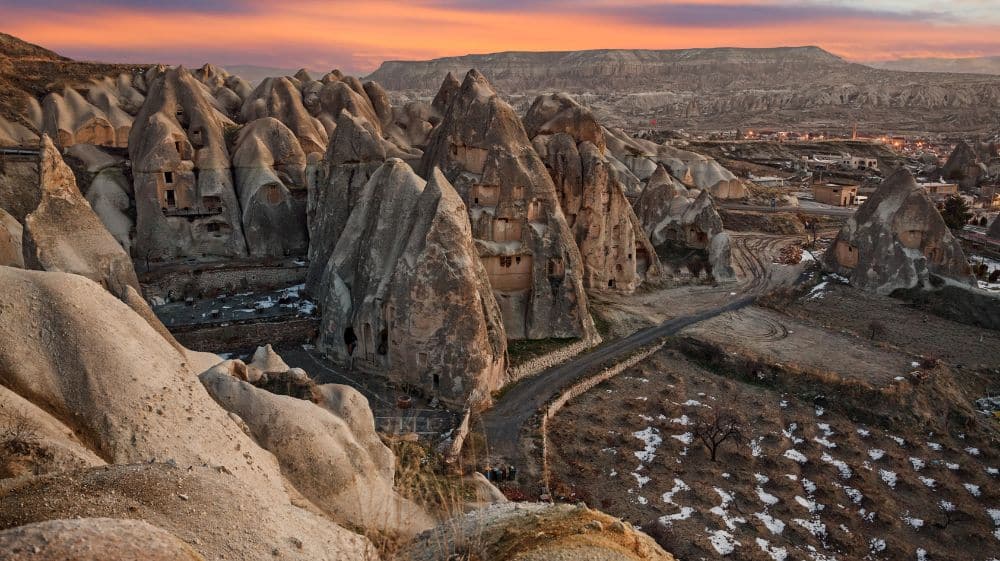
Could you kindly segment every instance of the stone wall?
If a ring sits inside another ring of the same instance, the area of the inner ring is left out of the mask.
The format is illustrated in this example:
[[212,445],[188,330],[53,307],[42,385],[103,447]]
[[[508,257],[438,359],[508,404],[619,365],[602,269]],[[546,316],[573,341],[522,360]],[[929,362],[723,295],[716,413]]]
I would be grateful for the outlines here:
[[297,318],[271,322],[262,322],[238,324],[223,324],[190,328],[182,328],[171,332],[178,341],[187,348],[198,351],[221,353],[226,353],[242,350],[249,350],[268,343],[276,346],[284,344],[311,343],[315,341],[318,332],[319,318]]
[[188,295],[198,298],[237,292],[255,292],[279,289],[304,283],[308,267],[303,261],[294,263],[284,262],[273,265],[266,265],[259,262],[230,262],[225,264],[206,266],[178,264],[139,274],[145,298],[165,298],[172,291],[175,299],[181,299]]
[[667,342],[663,341],[634,354],[627,359],[601,371],[593,376],[584,379],[566,389],[556,398],[547,405],[542,415],[540,429],[542,441],[542,477],[545,488],[549,489],[550,478],[551,474],[548,458],[548,421],[553,418],[571,400],[589,391],[599,384],[616,376],[644,360],[664,347]]
[[602,340],[598,334],[592,339],[582,339],[551,352],[531,359],[508,370],[508,386],[524,379],[534,376],[547,369],[565,362],[586,350],[600,344]]

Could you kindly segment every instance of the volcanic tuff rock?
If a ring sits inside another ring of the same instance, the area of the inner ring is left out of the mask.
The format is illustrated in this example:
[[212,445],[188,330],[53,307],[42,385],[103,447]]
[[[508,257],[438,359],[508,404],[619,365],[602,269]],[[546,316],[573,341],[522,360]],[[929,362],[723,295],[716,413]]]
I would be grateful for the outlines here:
[[860,122],[871,128],[894,130],[943,131],[980,129],[994,124],[1000,108],[1000,76],[988,76],[900,72],[876,69],[848,62],[816,47],[782,47],[765,49],[727,48],[668,50],[601,50],[558,52],[510,52],[442,58],[428,61],[386,61],[369,77],[391,90],[433,91],[448,72],[460,75],[476,67],[503,92],[532,93],[559,91],[591,94],[604,113],[616,115],[633,125],[644,126],[655,118],[658,126],[670,128],[735,128],[751,126],[803,125]]
[[972,283],[969,265],[959,242],[950,231],[925,190],[918,186],[908,171],[903,169],[893,174],[844,225],[830,249],[826,252],[824,262],[829,269],[848,278],[852,285],[886,295],[899,288],[930,287],[931,275],[949,278],[966,285]]
[[[395,456],[381,441],[375,431],[374,421],[366,399],[352,387],[339,385],[323,386],[327,393],[340,396],[333,404],[350,404],[339,410],[287,395],[277,395],[240,379],[237,371],[247,368],[239,361],[226,361],[201,374],[200,379],[214,399],[225,409],[237,415],[245,422],[256,442],[275,455],[285,475],[298,491],[338,521],[356,527],[411,536],[432,526],[431,517],[414,504],[393,491]],[[277,377],[286,373],[271,373]]]
[[146,101],[136,118],[129,142],[129,154],[132,161],[137,214],[135,253],[146,258],[167,259],[197,255],[232,257],[246,256],[247,249],[240,221],[240,209],[231,178],[229,154],[224,137],[224,129],[235,124],[217,109],[206,88],[185,69],[181,67],[160,72],[154,67],[147,74],[150,85]]
[[87,518],[83,519],[45,521],[0,531],[0,551],[6,552],[3,558],[7,561],[133,561],[140,559],[147,561],[204,561],[203,557],[175,536],[144,521],[122,520],[107,518]]
[[584,284],[587,288],[611,288],[628,292],[634,290],[647,276],[659,272],[659,261],[628,201],[616,173],[605,157],[605,142],[603,132],[590,112],[565,93],[537,97],[525,118],[525,126],[536,150],[545,162],[559,195],[560,206],[573,233],[585,265]]
[[39,189],[42,196],[37,207],[25,217],[23,235],[24,265],[29,268],[78,274],[100,283],[104,288],[121,299],[130,287],[138,292],[139,284],[128,255],[108,231],[77,188],[73,172],[64,162],[47,135],[41,138],[42,147],[39,163]]
[[0,266],[24,267],[22,247],[22,237],[23,227],[16,219],[0,207]]
[[505,383],[506,338],[500,312],[491,290],[486,272],[477,258],[465,206],[443,175],[433,170],[426,184],[401,159],[388,159],[371,177],[354,204],[347,225],[327,263],[319,286],[323,312],[319,347],[342,361],[359,361],[376,368],[387,370],[393,378],[420,388],[451,406],[482,405]]
[[278,256],[296,254],[306,251],[308,244],[306,217],[307,184],[306,177],[306,155],[291,130],[274,117],[264,117],[248,123],[240,131],[232,159],[236,189],[242,213],[242,226],[249,254],[253,256]]
[[308,112],[303,104],[302,93],[288,77],[266,78],[253,91],[243,104],[241,111],[242,121],[248,122],[265,117],[274,117],[291,130],[301,145],[302,151],[308,153],[325,151],[328,138],[327,132],[322,123]]
[[134,223],[128,212],[131,205],[132,186],[119,167],[111,167],[102,170],[95,176],[87,191],[86,199],[107,230],[122,247],[126,254],[130,254],[132,243],[131,233],[134,227]]
[[227,559],[241,561],[268,561],[276,558],[300,561],[354,561],[360,559],[376,559],[377,555],[367,539],[338,526],[324,517],[269,496],[222,469],[199,464],[144,463],[140,464],[105,466],[51,474],[30,478],[9,479],[0,482],[0,530],[51,520],[85,518],[108,518],[142,520],[174,535],[207,559]]
[[367,182],[387,157],[387,143],[381,138],[373,125],[363,118],[342,111],[338,118],[336,127],[317,177],[315,187],[309,191],[308,209],[309,251],[310,267],[306,283],[306,290],[313,295],[320,294],[325,290],[320,285],[329,258],[346,226],[352,210]]
[[514,339],[561,337],[593,337],[595,333],[583,286],[584,266],[571,231],[560,208],[555,186],[541,159],[532,147],[520,119],[509,105],[500,99],[483,76],[475,70],[468,73],[460,89],[450,100],[442,121],[432,134],[421,162],[421,174],[427,177],[436,166],[448,177],[468,207],[479,256],[484,265],[503,315],[507,336]]
[[976,187],[980,179],[987,177],[990,173],[988,165],[991,159],[991,151],[995,156],[996,152],[995,147],[978,145],[974,148],[964,141],[959,141],[956,145],[945,164],[941,169],[944,178],[957,181],[962,190],[971,190]]
[[434,561],[455,556],[471,549],[481,553],[482,558],[494,561],[590,560],[601,561],[674,561],[674,557],[666,552],[650,537],[622,521],[595,510],[566,504],[528,503],[521,502],[496,504],[453,519],[433,530],[423,534],[402,553],[401,558],[410,561]]

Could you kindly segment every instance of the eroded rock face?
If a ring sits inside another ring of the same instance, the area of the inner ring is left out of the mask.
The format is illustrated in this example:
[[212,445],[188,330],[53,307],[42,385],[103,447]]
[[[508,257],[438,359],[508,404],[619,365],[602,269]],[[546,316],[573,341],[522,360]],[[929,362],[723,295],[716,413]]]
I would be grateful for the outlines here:
[[310,267],[306,284],[307,291],[313,294],[320,294],[324,289],[320,284],[328,261],[346,226],[352,210],[367,182],[388,156],[386,144],[372,124],[343,110],[338,118],[336,129],[332,137],[314,188],[309,192],[308,211],[309,251]]
[[942,175],[947,179],[957,181],[961,189],[968,190],[975,188],[980,178],[988,175],[988,169],[980,157],[980,153],[989,150],[977,150],[964,141],[959,141],[941,170]]
[[327,132],[319,120],[310,115],[303,103],[303,94],[288,77],[266,78],[257,86],[243,104],[241,111],[242,120],[247,123],[266,117],[273,117],[285,125],[294,135],[301,145],[301,150],[306,153],[325,152],[328,138]]
[[[581,559],[607,561],[674,561],[674,557],[660,548],[652,538],[628,524],[596,510],[563,504],[523,503],[496,504],[448,521],[437,528],[418,537],[399,557],[408,561],[435,561],[473,548],[486,559],[497,561],[538,561],[554,559]],[[544,534],[545,540],[535,539]]]
[[132,161],[137,218],[135,251],[139,257],[151,259],[173,259],[192,256],[240,257],[248,254],[240,219],[240,210],[231,176],[229,155],[223,131],[236,125],[219,111],[205,86],[182,67],[158,72],[150,69],[148,97],[136,118],[129,140],[129,153]]
[[502,310],[507,336],[514,339],[534,339],[554,337],[592,337],[595,333],[583,286],[584,264],[560,206],[555,186],[544,164],[529,142],[522,123],[512,108],[499,98],[482,75],[473,70],[469,72],[459,90],[438,97],[451,97],[441,123],[433,132],[421,163],[421,175],[428,176],[435,167],[439,168],[454,186],[468,207],[479,256],[484,265],[497,300]]
[[64,162],[50,139],[45,135],[42,139],[39,167],[39,187],[41,198],[37,207],[25,217],[23,235],[24,266],[34,269],[72,273],[86,277],[100,284],[111,293],[121,298],[129,287],[139,291],[139,284],[128,255],[119,243],[108,231],[77,188],[73,172]]
[[[174,466],[164,463],[105,466],[51,474],[32,478],[9,479],[0,483],[0,530],[58,519],[106,518],[142,520],[174,535],[207,559],[229,559],[243,561],[265,561],[276,557],[301,561],[349,561],[378,558],[369,541],[304,508],[277,501],[223,470],[199,464]],[[151,552],[147,551],[131,559],[148,559]]]
[[[433,526],[430,516],[414,504],[396,494],[393,489],[395,466],[394,454],[379,440],[367,400],[351,387],[337,386],[330,391],[357,394],[338,402],[356,405],[343,416],[312,401],[286,395],[277,395],[240,379],[239,371],[247,367],[238,361],[227,361],[200,375],[200,379],[214,399],[226,410],[239,416],[248,426],[255,441],[275,455],[285,474],[298,491],[341,523],[398,535],[411,536]],[[272,377],[288,374],[284,373],[271,372]],[[352,417],[352,423],[343,417]]]
[[60,146],[66,147],[79,143],[112,146],[116,146],[116,131],[105,113],[90,103],[74,89],[67,87],[60,93],[50,92],[43,100],[42,105],[44,116],[43,131],[57,140]]
[[309,245],[306,221],[307,189],[306,172],[307,158],[292,131],[276,118],[266,117],[250,122],[240,130],[232,160],[236,189],[242,213],[242,226],[249,254],[253,256],[284,256],[304,253]]
[[400,159],[388,159],[366,183],[326,265],[319,285],[323,314],[319,347],[342,361],[350,360],[388,371],[391,377],[415,386],[453,406],[480,405],[488,402],[490,392],[504,385],[506,365],[506,338],[500,313],[482,264],[478,260],[464,203],[441,173],[433,170],[427,183]]
[[23,227],[16,219],[0,207],[0,266],[23,267],[24,263],[22,249],[22,235]]
[[833,244],[824,257],[825,264],[831,270],[848,278],[852,285],[886,295],[899,288],[930,287],[931,276],[941,276],[966,285],[973,283],[968,263],[960,244],[947,227],[933,203],[923,189],[918,186],[909,172],[904,169],[893,174],[844,225]]
[[103,518],[85,518],[81,519],[45,521],[0,531],[0,550],[6,552],[5,559],[11,561],[130,561],[141,559],[148,561],[204,561],[203,557],[175,536],[144,521]]
[[574,236],[585,266],[584,285],[589,289],[608,289],[631,292],[650,274],[658,274],[659,261],[626,196],[617,174],[605,156],[605,142],[603,132],[590,111],[566,94],[538,96],[525,117],[525,126],[536,150],[545,162],[556,188],[563,213]]
[[669,250],[679,248],[689,248],[707,251],[714,279],[721,281],[733,280],[735,276],[731,263],[731,246],[729,237],[723,230],[723,223],[708,191],[690,191],[672,177],[662,165],[658,165],[648,181],[635,206],[635,210],[652,244],[659,250]]

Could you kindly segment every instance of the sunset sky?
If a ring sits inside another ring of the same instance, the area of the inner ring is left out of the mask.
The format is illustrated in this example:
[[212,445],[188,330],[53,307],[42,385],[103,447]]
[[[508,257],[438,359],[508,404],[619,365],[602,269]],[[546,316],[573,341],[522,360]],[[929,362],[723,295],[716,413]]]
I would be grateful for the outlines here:
[[761,47],[814,44],[852,60],[879,60],[903,57],[1000,55],[1000,0],[687,0],[379,0],[331,1],[309,0],[0,0],[0,30],[79,59],[197,65],[209,61],[219,64],[246,64],[324,70],[335,67],[364,74],[386,59],[414,59],[509,50],[570,50],[604,48],[638,48],[661,49],[725,46]]

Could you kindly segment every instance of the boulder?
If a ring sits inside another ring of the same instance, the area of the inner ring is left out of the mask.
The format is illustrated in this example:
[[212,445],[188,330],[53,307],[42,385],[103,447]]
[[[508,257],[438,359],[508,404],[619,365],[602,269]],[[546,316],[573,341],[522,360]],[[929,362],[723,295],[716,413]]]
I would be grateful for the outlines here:
[[506,382],[506,338],[499,308],[493,296],[486,272],[477,258],[465,204],[442,174],[433,170],[427,183],[400,159],[389,159],[368,180],[352,209],[344,231],[325,266],[317,295],[324,309],[318,347],[341,361],[358,361],[386,372],[399,382],[422,388],[425,394],[438,397],[443,403],[457,407],[488,404],[491,393]]
[[[391,451],[379,440],[367,401],[359,394],[354,398],[360,401],[357,414],[367,414],[367,421],[360,431],[332,412],[310,401],[287,395],[277,395],[238,378],[233,371],[239,369],[238,361],[227,361],[201,374],[200,379],[214,399],[225,409],[239,416],[246,423],[256,443],[275,455],[285,475],[300,493],[339,522],[358,528],[409,537],[433,526],[432,518],[413,503],[397,495],[393,489],[395,458]],[[353,388],[339,386],[340,391],[357,393]]]
[[8,561],[133,561],[140,559],[147,561],[204,561],[203,557],[177,537],[144,521],[103,518],[85,518],[81,519],[45,521],[0,531],[0,550],[5,551],[4,559]]
[[554,559],[572,559],[610,561],[674,561],[674,557],[665,551],[650,537],[628,524],[601,512],[581,506],[540,503],[499,503],[447,521],[437,528],[421,535],[399,555],[399,559],[410,561],[434,561],[463,555],[463,552],[474,551],[483,559],[494,561],[538,561]]
[[583,285],[584,265],[572,233],[561,210],[555,186],[542,160],[532,147],[521,121],[511,106],[502,100],[479,72],[472,70],[466,76],[459,90],[451,94],[444,92],[439,97],[452,95],[441,123],[432,134],[420,165],[420,175],[427,177],[438,167],[459,193],[468,208],[478,251],[503,314],[506,333],[511,339],[574,338],[594,338],[596,333],[589,311]]
[[908,171],[903,168],[889,177],[843,226],[833,244],[823,257],[827,268],[849,279],[853,286],[886,295],[897,289],[907,289],[917,287],[930,288],[933,277],[944,278],[966,286],[973,284],[970,268],[959,241],[949,230],[933,202]]

